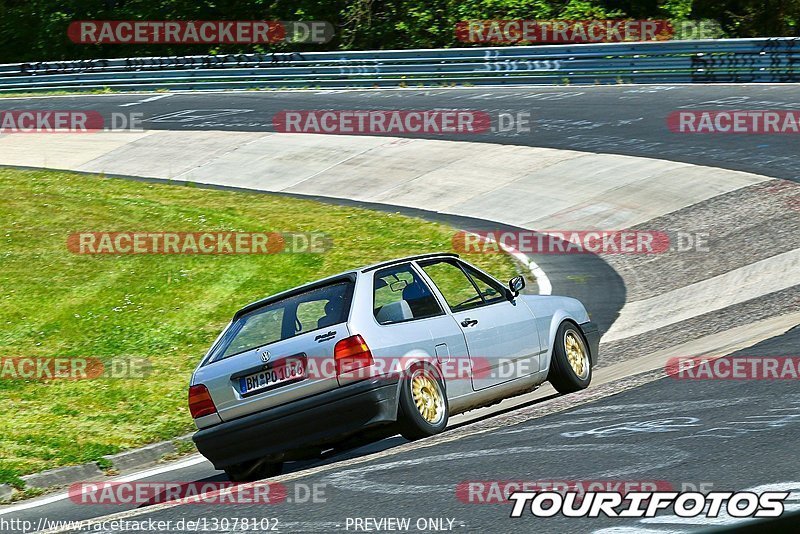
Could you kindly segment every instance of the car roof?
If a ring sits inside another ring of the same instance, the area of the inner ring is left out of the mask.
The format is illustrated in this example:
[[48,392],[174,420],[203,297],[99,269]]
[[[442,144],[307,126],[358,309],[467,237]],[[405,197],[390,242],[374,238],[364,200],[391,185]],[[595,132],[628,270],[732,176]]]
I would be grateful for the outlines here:
[[366,272],[393,265],[410,261],[425,259],[442,257],[455,258],[459,258],[459,255],[454,253],[430,253],[428,254],[414,255],[374,264],[358,269],[362,272]]
[[408,256],[374,264],[359,268],[347,271],[292,288],[267,297],[251,303],[243,307],[236,312],[233,318],[234,321],[245,314],[269,304],[273,302],[341,281],[354,281],[359,272],[364,273],[386,267],[411,261],[425,259],[442,257],[453,258],[459,258],[458,254],[450,253],[430,253],[426,254]]

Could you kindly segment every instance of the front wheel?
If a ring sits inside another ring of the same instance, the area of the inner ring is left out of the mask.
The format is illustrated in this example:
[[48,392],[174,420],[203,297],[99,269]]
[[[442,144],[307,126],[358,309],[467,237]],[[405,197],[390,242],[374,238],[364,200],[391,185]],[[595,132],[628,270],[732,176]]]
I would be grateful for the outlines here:
[[398,426],[401,435],[411,441],[438,434],[447,427],[449,407],[443,382],[439,375],[429,366],[420,364],[410,368],[401,379],[399,402]]
[[563,322],[557,332],[548,377],[549,381],[559,393],[566,394],[575,392],[584,389],[589,386],[592,376],[592,370],[588,346],[580,330],[573,322]]
[[262,460],[257,460],[224,468],[225,472],[231,481],[236,482],[250,482],[281,475],[283,467],[283,462],[269,462]]

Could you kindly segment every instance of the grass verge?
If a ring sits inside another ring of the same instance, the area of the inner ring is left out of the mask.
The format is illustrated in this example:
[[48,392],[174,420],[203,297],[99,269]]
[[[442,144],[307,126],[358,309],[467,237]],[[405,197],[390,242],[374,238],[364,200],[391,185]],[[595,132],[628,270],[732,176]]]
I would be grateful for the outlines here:
[[[29,357],[91,357],[107,362],[116,357],[146,358],[152,365],[152,373],[141,379],[49,380],[0,379],[0,401],[6,408],[0,423],[0,482],[21,487],[19,476],[55,467],[98,460],[103,455],[186,434],[194,428],[186,404],[187,383],[194,366],[238,307],[273,293],[347,269],[408,254],[450,251],[453,228],[404,216],[262,194],[220,191],[173,185],[151,184],[64,172],[0,169],[0,219],[3,231],[0,244],[0,358]],[[188,232],[223,231],[268,232],[326,232],[334,246],[325,254],[291,254],[228,256],[158,255],[78,255],[67,250],[68,235],[87,231]],[[479,255],[469,259],[505,280],[516,274],[511,259],[500,255]]]

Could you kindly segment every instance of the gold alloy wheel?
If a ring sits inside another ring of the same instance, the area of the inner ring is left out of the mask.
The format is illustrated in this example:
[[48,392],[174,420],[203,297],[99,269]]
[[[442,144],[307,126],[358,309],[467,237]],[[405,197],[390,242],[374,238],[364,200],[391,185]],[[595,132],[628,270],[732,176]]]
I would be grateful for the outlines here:
[[420,414],[429,424],[434,425],[439,424],[444,416],[444,407],[445,403],[441,389],[437,381],[428,373],[421,369],[416,369],[412,375],[411,380],[411,388],[412,398]]
[[589,365],[588,352],[581,336],[573,330],[566,330],[564,338],[564,347],[570,366],[579,379],[584,380],[588,377],[589,371]]

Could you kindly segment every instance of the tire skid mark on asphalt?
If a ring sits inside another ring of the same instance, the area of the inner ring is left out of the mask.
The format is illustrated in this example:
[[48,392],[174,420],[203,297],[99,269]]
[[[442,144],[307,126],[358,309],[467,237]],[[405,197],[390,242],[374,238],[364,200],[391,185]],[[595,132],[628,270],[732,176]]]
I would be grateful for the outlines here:
[[[402,453],[430,448],[437,445],[456,441],[469,437],[485,434],[510,425],[514,425],[549,415],[561,412],[636,388],[647,383],[664,378],[663,372],[659,370],[626,378],[567,396],[562,396],[511,412],[470,424],[418,441],[404,444],[393,448],[368,455],[271,478],[264,482],[257,482],[239,485],[239,490],[265,483],[283,483],[394,456]],[[88,520],[85,525],[85,530],[103,522],[140,516],[181,506],[187,503],[176,502],[159,504],[143,508],[116,513]],[[43,534],[54,534],[75,531],[69,528],[54,528],[39,532]],[[209,492],[209,496],[220,492]]]
[[641,403],[610,405],[599,407],[589,407],[576,410],[571,414],[577,416],[588,415],[585,417],[543,425],[528,426],[524,428],[504,430],[499,434],[511,434],[533,432],[538,432],[542,430],[559,428],[584,424],[600,423],[634,416],[638,412],[649,415],[673,414],[680,410],[717,408],[728,407],[754,401],[754,397],[739,397],[728,399],[712,399],[696,401],[681,401],[666,403]]
[[[580,417],[582,413],[593,412],[600,409],[589,408],[573,412],[578,418],[546,425],[533,425],[525,428],[502,431],[498,434],[515,434],[527,432],[539,432],[549,429],[561,429],[583,425],[603,425],[594,427],[560,432],[562,438],[592,438],[596,439],[613,438],[643,433],[678,433],[682,435],[666,436],[661,440],[680,440],[706,438],[728,439],[751,433],[768,431],[800,423],[800,395],[787,395],[785,398],[790,406],[779,408],[770,408],[763,414],[745,416],[713,423],[710,428],[702,428],[707,425],[699,418],[685,413],[693,408],[701,408],[705,410],[745,404],[750,406],[765,405],[774,399],[768,396],[753,396],[719,400],[710,399],[702,401],[683,401],[672,406],[661,403],[620,405],[602,407],[613,413],[598,416]],[[667,419],[651,419],[657,415],[669,415]],[[639,419],[646,415],[646,420]]]
[[[431,446],[439,443],[441,442],[438,441],[431,443],[428,445],[422,445],[425,446]],[[339,463],[341,464],[333,464],[334,467],[340,467],[346,464],[343,463]],[[301,475],[304,476],[311,473],[312,472],[308,471],[307,472],[299,474],[297,475]],[[364,460],[364,461],[368,461],[375,458],[371,456],[366,458],[369,458]],[[460,437],[453,437],[453,439],[447,441],[452,441],[458,439],[460,439]],[[474,432],[474,434],[485,432],[486,431],[476,431],[478,432]],[[420,447],[415,447],[407,450],[412,450],[415,448],[422,448]],[[402,451],[398,451],[393,454],[396,454],[400,452],[404,452],[404,450]],[[557,413],[557,411],[553,411],[555,412],[550,412],[553,413]],[[534,418],[535,417],[530,417],[530,419]],[[151,508],[150,510],[146,510],[148,511],[152,510]],[[510,96],[508,95],[503,95],[506,96]],[[471,434],[466,434],[469,435],[473,435]],[[586,402],[590,402],[592,401],[588,401]],[[560,411],[562,410],[557,410]],[[467,436],[462,436],[465,437]]]
[[[503,456],[519,454],[584,451],[593,452],[604,450],[618,455],[626,452],[636,456],[648,455],[652,451],[628,450],[621,450],[619,443],[613,444],[567,444],[552,446],[530,446],[482,449],[467,452],[463,451],[370,465],[341,471],[327,475],[323,480],[337,488],[354,491],[395,495],[400,494],[454,493],[453,484],[429,485],[416,485],[412,486],[370,481],[365,478],[367,474],[402,467],[441,462],[449,462],[489,456]],[[584,475],[588,479],[610,478],[662,468],[669,468],[687,460],[692,454],[670,446],[663,448],[658,461],[654,463],[648,456],[646,463],[640,462],[625,468]],[[558,475],[550,478],[559,479]]]
[[696,417],[684,416],[677,416],[666,419],[638,421],[627,421],[615,424],[598,427],[587,430],[580,430],[568,432],[562,432],[561,436],[567,438],[577,438],[586,437],[603,438],[610,437],[625,436],[642,433],[667,433],[678,432],[683,429],[701,427],[700,419]]

